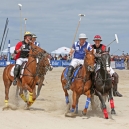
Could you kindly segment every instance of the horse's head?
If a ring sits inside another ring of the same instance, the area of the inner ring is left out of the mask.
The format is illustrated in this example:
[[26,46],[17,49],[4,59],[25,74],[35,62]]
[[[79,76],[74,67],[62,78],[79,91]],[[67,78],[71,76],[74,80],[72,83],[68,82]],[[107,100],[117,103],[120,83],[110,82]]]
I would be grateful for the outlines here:
[[101,64],[105,71],[106,69],[109,73],[110,71],[110,64],[111,58],[109,52],[109,48],[108,51],[105,51],[101,53]]
[[30,43],[31,49],[29,54],[31,54],[29,55],[37,59],[38,60],[38,64],[41,64],[39,65],[46,69],[50,71],[53,69],[53,68],[50,63],[49,55],[46,51],[41,48],[37,46],[32,43]]
[[85,50],[86,52],[86,54],[84,60],[84,64],[87,70],[91,72],[93,72],[95,68],[94,67],[95,62],[94,49],[92,49],[92,51]]
[[43,67],[45,67],[46,71],[49,71],[47,70],[52,71],[53,67],[51,65],[50,60],[50,56],[47,52],[42,59],[42,61],[41,62]]

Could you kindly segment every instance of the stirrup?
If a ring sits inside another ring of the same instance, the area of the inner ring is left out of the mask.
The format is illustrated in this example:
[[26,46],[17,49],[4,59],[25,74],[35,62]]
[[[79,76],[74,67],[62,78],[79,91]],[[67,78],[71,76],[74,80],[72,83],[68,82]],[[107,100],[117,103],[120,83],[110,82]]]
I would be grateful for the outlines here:
[[13,82],[13,85],[16,86],[17,85],[17,81],[16,78]]
[[64,87],[64,89],[69,90],[70,88],[70,84],[67,83]]

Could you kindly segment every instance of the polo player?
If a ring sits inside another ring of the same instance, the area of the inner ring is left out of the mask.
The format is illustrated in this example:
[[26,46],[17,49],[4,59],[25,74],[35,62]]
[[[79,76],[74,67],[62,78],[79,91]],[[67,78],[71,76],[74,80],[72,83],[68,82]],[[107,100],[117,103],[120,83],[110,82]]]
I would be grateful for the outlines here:
[[[95,43],[96,44],[92,45],[92,49],[93,47],[97,54],[98,53],[99,53],[106,50],[106,47],[103,43],[102,45],[101,42],[102,40],[100,35],[95,35],[93,40]],[[118,86],[118,81],[119,77],[117,73],[111,68],[111,65],[110,67],[110,75],[114,78],[113,89],[113,95],[115,96],[122,97],[122,93],[121,95],[117,90]],[[97,71],[100,67],[99,58],[96,56],[96,60],[98,61],[96,63]]]
[[20,69],[20,65],[21,66],[23,62],[28,61],[28,56],[30,55],[28,55],[30,50],[30,46],[29,43],[32,39],[32,34],[29,32],[25,32],[24,36],[24,40],[17,43],[15,47],[15,51],[14,52],[16,55],[15,60],[16,58],[16,63],[14,69],[14,78],[13,85],[15,86],[17,83],[17,78],[19,74]]
[[85,49],[89,50],[90,52],[92,49],[91,44],[86,41],[88,39],[86,35],[87,34],[81,33],[79,36],[79,41],[75,42],[72,47],[70,51],[70,56],[74,55],[73,56],[73,57],[70,64],[68,68],[67,79],[68,80],[66,86],[63,88],[68,89],[69,89],[71,84],[72,76],[72,74],[75,68],[80,65],[83,65],[84,61],[84,59],[86,52],[85,54]]

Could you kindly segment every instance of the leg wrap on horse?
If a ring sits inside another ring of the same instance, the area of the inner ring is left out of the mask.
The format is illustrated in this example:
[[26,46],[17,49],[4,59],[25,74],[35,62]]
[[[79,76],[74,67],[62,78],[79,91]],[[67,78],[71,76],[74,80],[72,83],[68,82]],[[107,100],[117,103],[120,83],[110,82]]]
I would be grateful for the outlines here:
[[115,71],[115,74],[114,72],[112,76],[114,77],[113,90],[113,95],[116,96],[122,97],[122,95],[117,91],[118,87],[118,83],[119,77],[117,73]]
[[31,103],[35,102],[33,100],[33,93],[29,93],[29,102]]
[[85,109],[88,109],[89,105],[91,101],[90,98],[87,98],[85,106]]
[[21,94],[20,97],[25,101],[23,102],[27,102],[27,100],[25,96],[23,95],[25,94]]
[[67,96],[65,96],[66,102],[67,105],[69,102],[69,97]]
[[108,119],[108,113],[106,107],[105,109],[104,107],[103,112],[105,119]]
[[7,108],[8,104],[8,100],[5,100],[5,105]]
[[114,109],[114,100],[112,99],[110,99],[110,103],[111,109]]

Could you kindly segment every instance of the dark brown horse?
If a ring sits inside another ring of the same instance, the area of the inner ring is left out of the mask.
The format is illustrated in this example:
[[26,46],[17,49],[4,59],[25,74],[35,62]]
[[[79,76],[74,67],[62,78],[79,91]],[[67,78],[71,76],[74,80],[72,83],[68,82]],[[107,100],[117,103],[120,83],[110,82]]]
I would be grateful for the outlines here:
[[[28,62],[27,62],[21,79],[18,79],[17,84],[17,85],[21,87],[20,89],[21,89],[19,94],[22,99],[27,103],[27,107],[30,107],[34,102],[36,98],[35,89],[36,82],[38,81],[38,77],[40,73],[39,72],[41,66],[45,68],[49,68],[50,66],[50,64],[47,58],[48,53],[44,50],[36,46],[32,43],[30,43],[31,49],[29,53]],[[9,96],[9,90],[12,83],[14,79],[14,77],[10,75],[11,68],[15,65],[11,64],[7,66],[6,66],[3,72],[3,79],[5,87],[5,107],[2,109],[9,108],[8,102]],[[29,100],[26,99],[23,93],[24,88],[25,89],[29,91]],[[38,62],[37,64],[37,60],[38,58]],[[43,63],[42,61],[43,59]]]
[[110,57],[109,50],[101,53],[99,58],[98,59],[96,66],[98,67],[99,65],[99,69],[97,69],[93,79],[95,80],[93,82],[94,86],[94,93],[92,96],[93,98],[91,98],[91,104],[94,108],[94,106],[93,106],[95,102],[94,103],[94,94],[96,95],[98,96],[101,103],[101,108],[103,112],[105,119],[108,119],[108,114],[105,102],[107,100],[103,98],[107,98],[105,97],[109,96],[109,98],[111,109],[111,114],[116,114],[115,110],[113,97],[112,94],[112,86],[113,88],[112,82],[112,78],[110,74]]
[[[70,88],[73,92],[72,97],[73,95],[73,99],[72,108],[66,112],[66,116],[74,116],[76,111],[77,114],[78,110],[78,100],[80,96],[81,95],[83,94],[87,96],[87,100],[86,102],[85,109],[81,112],[85,115],[86,115],[88,106],[89,106],[89,104],[91,96],[90,90],[91,86],[91,81],[90,76],[92,71],[93,73],[94,69],[95,59],[94,53],[94,50],[90,51],[86,50],[86,54],[84,59],[84,63],[78,73],[76,77],[72,83]],[[65,86],[67,81],[65,77],[65,73],[66,67],[62,73],[61,78],[62,87],[65,93],[66,105],[67,103],[68,109],[69,107],[69,95],[67,91],[64,87]]]

